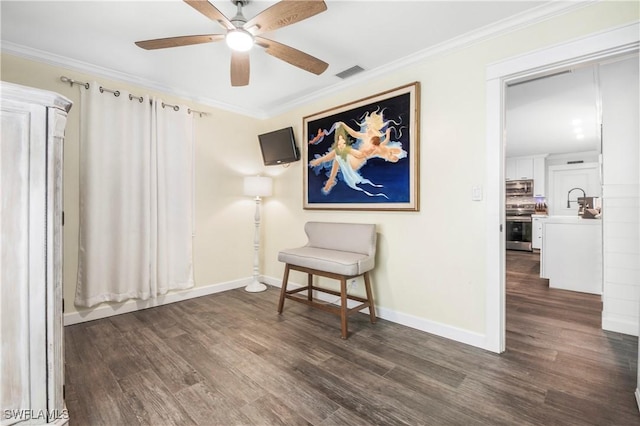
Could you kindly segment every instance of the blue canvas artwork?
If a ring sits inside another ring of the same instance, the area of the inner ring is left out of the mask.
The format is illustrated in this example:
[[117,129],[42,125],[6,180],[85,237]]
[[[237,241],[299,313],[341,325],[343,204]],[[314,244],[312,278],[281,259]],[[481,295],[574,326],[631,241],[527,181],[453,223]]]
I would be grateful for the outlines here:
[[417,169],[417,95],[418,83],[414,84],[309,117],[304,120],[306,159],[306,193],[305,208],[417,210],[417,193],[416,189]]

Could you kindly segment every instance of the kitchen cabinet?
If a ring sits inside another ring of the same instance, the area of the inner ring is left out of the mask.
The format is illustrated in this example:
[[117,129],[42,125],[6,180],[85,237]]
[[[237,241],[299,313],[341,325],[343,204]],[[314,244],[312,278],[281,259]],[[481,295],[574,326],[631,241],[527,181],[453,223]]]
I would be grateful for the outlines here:
[[535,156],[532,161],[533,165],[534,193],[534,197],[546,197],[546,155],[541,156]]
[[506,159],[505,169],[506,175],[506,180],[516,180],[533,179],[533,157],[512,157]]
[[505,161],[505,180],[509,181],[510,180],[516,180],[515,176],[517,176],[516,169],[516,163],[515,158],[506,158]]
[[546,197],[546,155],[535,155],[537,156],[515,157],[505,158],[505,180],[515,180],[534,179],[534,196],[539,197]]
[[543,235],[542,232],[543,222],[543,218],[548,217],[545,215],[532,215],[532,248],[539,250],[542,248],[542,239]]
[[602,249],[602,222],[598,219],[584,219],[577,217],[561,216],[542,218],[542,240],[540,277],[549,279],[549,287],[554,288],[581,292],[602,295],[603,286]]
[[63,140],[67,114],[72,102],[54,93],[0,82],[1,104],[0,182],[3,200],[0,215],[1,240],[0,289],[0,319],[2,323],[2,343],[0,351],[2,383],[0,397],[3,424],[51,424],[62,425],[68,422],[63,390],[64,376],[62,305],[62,212]]

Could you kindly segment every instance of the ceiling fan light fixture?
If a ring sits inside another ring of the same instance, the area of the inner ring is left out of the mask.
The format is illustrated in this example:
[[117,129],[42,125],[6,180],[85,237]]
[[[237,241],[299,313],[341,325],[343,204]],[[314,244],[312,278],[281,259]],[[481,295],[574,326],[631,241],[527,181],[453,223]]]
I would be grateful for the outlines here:
[[252,47],[254,43],[254,39],[252,35],[247,31],[243,29],[239,28],[234,30],[229,31],[226,35],[225,40],[229,48],[235,51],[244,52],[249,51]]

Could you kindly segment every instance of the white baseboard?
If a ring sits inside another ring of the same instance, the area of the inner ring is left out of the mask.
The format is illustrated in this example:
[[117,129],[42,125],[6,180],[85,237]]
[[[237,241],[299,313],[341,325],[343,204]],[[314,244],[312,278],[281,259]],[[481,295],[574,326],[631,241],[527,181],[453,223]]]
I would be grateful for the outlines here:
[[631,321],[626,319],[611,317],[607,316],[603,311],[602,324],[602,329],[604,330],[616,332],[625,334],[633,336],[639,336],[639,326],[637,321]]
[[490,350],[486,344],[486,338],[484,334],[473,332],[415,316],[385,308],[378,307],[377,310],[380,318],[435,335],[462,343],[477,347],[483,349]]
[[[377,317],[402,325],[422,331],[459,342],[484,349],[489,350],[486,343],[486,335],[473,332],[400,312],[386,308],[380,307],[376,307]],[[339,300],[337,296],[322,293],[318,293],[315,297],[321,300],[338,304]],[[270,277],[262,277],[264,283],[277,287],[281,287],[281,279]],[[302,287],[305,285],[289,281],[289,288]],[[348,300],[349,307],[357,306],[358,302]],[[363,310],[364,313],[369,310]]]
[[251,277],[222,283],[205,285],[168,293],[159,297],[154,299],[142,300],[133,299],[123,302],[117,303],[103,304],[90,308],[64,314],[64,325],[71,325],[145,309],[221,292],[230,290],[246,286],[251,282]]
[[[134,299],[121,303],[101,304],[96,307],[64,314],[64,325],[71,325],[136,311],[221,292],[243,287],[250,284],[252,277],[228,282],[195,287],[190,289],[169,293],[160,297],[143,301]],[[487,349],[485,335],[458,328],[386,308],[377,307],[377,316],[382,319],[442,337],[484,349]],[[315,297],[326,302],[338,304],[340,299],[336,296],[318,292]],[[260,281],[269,285],[280,288],[282,280],[277,278],[262,276]],[[304,285],[290,281],[290,287],[301,287]],[[356,306],[359,302],[348,300],[349,307]]]
[[640,410],[640,388],[636,388],[635,393],[636,401],[638,406],[639,412]]

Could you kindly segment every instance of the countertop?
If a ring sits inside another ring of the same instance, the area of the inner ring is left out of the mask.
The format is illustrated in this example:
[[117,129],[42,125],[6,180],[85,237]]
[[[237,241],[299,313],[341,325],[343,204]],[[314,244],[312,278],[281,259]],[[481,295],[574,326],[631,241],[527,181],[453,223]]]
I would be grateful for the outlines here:
[[546,223],[563,224],[593,225],[602,225],[601,219],[584,219],[578,216],[548,216],[540,218]]

